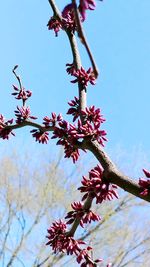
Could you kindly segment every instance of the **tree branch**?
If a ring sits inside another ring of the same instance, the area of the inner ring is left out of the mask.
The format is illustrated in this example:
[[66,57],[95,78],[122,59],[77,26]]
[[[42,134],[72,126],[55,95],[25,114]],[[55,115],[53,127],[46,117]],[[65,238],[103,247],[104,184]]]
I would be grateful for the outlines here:
[[52,9],[55,16],[57,16],[60,21],[62,20],[61,14],[55,2],[55,0],[48,0],[49,3]]
[[79,15],[78,8],[77,10],[76,0],[72,0],[72,2],[75,7],[75,20],[76,18],[77,29],[78,35],[83,45],[84,45],[91,62],[93,69],[93,73],[94,71],[95,78],[97,78],[99,73],[98,72],[98,68],[96,64],[93,56],[87,41],[87,37],[85,37],[84,29],[83,29]]
[[49,127],[45,127],[39,124],[32,121],[26,120],[24,121],[19,124],[10,125],[5,127],[4,129],[9,130],[9,129],[12,130],[21,128],[27,126],[31,126],[37,128],[43,132],[49,131],[53,131],[54,129],[54,127],[50,126]]
[[83,148],[86,149],[90,150],[95,156],[98,160],[104,169],[104,177],[110,182],[117,185],[121,188],[135,196],[147,201],[150,202],[150,195],[144,196],[140,194],[141,192],[141,187],[132,179],[131,179],[120,172],[112,161],[106,153],[101,147],[99,143],[97,141],[85,140],[83,143]]
[[[81,60],[78,47],[77,44],[76,38],[74,34],[68,30],[66,29],[65,31],[68,37],[70,44],[72,52],[73,58],[73,62],[76,68],[79,69],[81,68]],[[81,110],[85,110],[86,106],[86,89],[83,89],[81,84],[78,81],[79,98],[80,113],[81,119],[82,120]],[[48,0],[49,3],[56,17],[57,16],[62,22],[62,19],[60,15],[60,12],[56,5],[54,0]]]

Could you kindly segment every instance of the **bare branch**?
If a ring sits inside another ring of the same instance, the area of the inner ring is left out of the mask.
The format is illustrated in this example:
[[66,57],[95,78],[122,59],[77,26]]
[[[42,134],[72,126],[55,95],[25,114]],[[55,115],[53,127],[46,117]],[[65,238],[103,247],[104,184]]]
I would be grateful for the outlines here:
[[31,126],[36,128],[42,131],[43,132],[49,131],[53,131],[54,129],[54,127],[50,126],[49,127],[45,127],[39,124],[34,122],[35,121],[26,120],[24,121],[19,124],[10,125],[5,127],[6,131],[8,129],[15,130],[13,129],[17,129],[27,126]]
[[97,67],[92,53],[87,41],[87,37],[85,37],[85,35],[81,22],[79,15],[79,13],[77,7],[76,0],[72,0],[73,5],[74,3],[75,9],[75,20],[76,18],[77,29],[78,35],[80,39],[82,44],[84,45],[91,62],[93,69],[93,71],[96,79],[98,76],[98,67]]
[[55,16],[58,17],[58,18],[61,22],[62,18],[60,12],[54,0],[48,0],[49,3],[53,11]]

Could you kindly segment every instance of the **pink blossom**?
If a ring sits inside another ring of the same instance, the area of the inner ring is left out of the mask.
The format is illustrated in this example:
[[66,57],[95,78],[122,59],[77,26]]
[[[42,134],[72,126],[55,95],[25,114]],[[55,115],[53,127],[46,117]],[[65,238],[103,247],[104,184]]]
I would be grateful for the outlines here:
[[77,255],[79,254],[81,250],[80,245],[84,245],[85,243],[84,241],[80,240],[76,240],[72,237],[71,236],[67,236],[67,227],[66,223],[61,220],[57,221],[55,221],[52,225],[47,231],[48,231],[48,235],[47,237],[49,240],[46,245],[50,245],[54,251],[55,254],[57,251],[62,252],[67,252],[67,255],[71,255],[73,254]]
[[67,73],[71,75],[71,76],[75,76],[76,74],[77,69],[76,68],[74,64],[75,63],[70,63],[72,64],[68,63],[66,64],[67,68],[66,69]]
[[48,132],[44,132],[40,130],[36,129],[34,129],[29,132],[31,132],[33,137],[35,138],[37,142],[44,144],[47,144],[49,139],[49,133]]
[[[107,141],[106,137],[106,133],[105,131],[100,129],[101,123],[103,123],[105,120],[102,115],[100,109],[96,109],[94,105],[90,107],[85,109],[85,111],[81,111],[82,116],[83,114],[84,120],[84,125],[80,119],[79,118],[77,124],[72,124],[62,119],[63,118],[59,115],[57,117],[55,113],[52,114],[52,118],[46,117],[44,119],[44,123],[47,128],[50,124],[55,127],[54,128],[52,139],[58,138],[59,139],[57,143],[57,145],[63,145],[64,147],[65,157],[68,158],[72,158],[74,163],[79,157],[79,150],[77,146],[79,141],[81,141],[86,137],[91,137],[92,140],[97,140],[103,147],[104,145],[104,141]],[[70,106],[67,113],[73,115],[73,122],[78,118],[80,114],[79,109],[79,99],[76,97],[68,103]],[[57,126],[56,124],[57,121]]]
[[15,96],[15,98],[19,100],[22,99],[23,103],[30,97],[32,96],[32,92],[29,90],[25,90],[25,88],[19,89],[17,86],[13,85],[13,88],[15,92],[11,94]]
[[56,127],[56,123],[62,121],[62,119],[63,119],[61,114],[60,113],[57,117],[56,113],[52,112],[51,114],[51,118],[50,118],[47,116],[46,115],[43,119],[43,124],[44,124],[46,128],[50,126],[54,127],[55,125]]
[[80,149],[73,147],[75,146],[68,144],[70,143],[66,143],[64,146],[65,159],[66,158],[70,158],[71,157],[73,161],[74,164],[78,159],[80,155],[79,150]]
[[[150,180],[148,179],[146,180],[142,178],[143,179],[140,178],[139,180],[139,184],[142,190],[142,193],[141,191],[140,195],[147,196],[150,192]],[[146,177],[149,178],[150,178],[150,172],[144,169],[143,170],[143,171]]]
[[57,145],[63,145],[64,147],[65,158],[72,158],[74,163],[76,162],[80,154],[78,148],[76,147],[77,139],[74,135],[77,131],[76,127],[73,125],[68,123],[67,121],[63,120],[64,121],[60,121],[58,124],[59,127],[55,127],[53,134],[52,139],[59,138]]
[[91,249],[92,251],[92,248],[88,246],[87,248],[80,251],[79,255],[78,255],[76,260],[77,260],[78,263],[81,263],[80,267],[94,267],[98,265],[96,264],[103,261],[102,259],[98,259],[94,260],[90,257],[89,252]]
[[73,4],[69,4],[67,5],[66,5],[62,12],[62,21],[59,20],[56,16],[52,16],[48,22],[47,24],[48,30],[54,30],[55,34],[55,36],[58,36],[58,32],[62,29],[67,30],[65,29],[72,31],[73,33],[76,29],[76,25],[75,21],[74,12]]
[[143,170],[143,171],[146,177],[149,178],[150,178],[150,172],[144,169]]
[[80,224],[83,228],[84,226],[84,224],[91,223],[93,221],[99,221],[101,219],[99,215],[97,215],[93,212],[90,210],[88,210],[84,209],[83,203],[79,202],[75,202],[71,204],[71,206],[73,210],[73,211],[68,212],[66,217],[64,218],[66,219],[70,219],[67,222],[67,224],[72,224],[76,218],[80,218],[81,220],[80,219]]
[[48,245],[52,246],[52,248],[56,254],[57,251],[63,251],[64,247],[64,243],[63,241],[65,236],[66,230],[66,223],[61,220],[59,221],[57,221],[53,223],[51,227],[47,230],[48,232],[48,236],[46,237],[50,240],[45,244]]
[[73,32],[76,30],[76,25],[74,13],[74,6],[71,2],[71,4],[66,5],[62,12],[62,16],[63,18],[62,22],[63,28],[69,30]]
[[81,69],[79,69],[72,75],[76,77],[76,79],[71,81],[72,83],[76,83],[77,82],[81,84],[84,90],[85,89],[86,89],[88,85],[89,81],[92,85],[95,85],[95,80],[96,80],[93,72],[91,68],[89,68],[86,72],[82,66]]
[[117,186],[113,184],[111,184],[103,179],[103,172],[100,166],[98,164],[96,167],[89,172],[89,178],[86,178],[84,175],[82,182],[81,180],[82,186],[77,189],[81,191],[79,192],[85,193],[82,199],[83,200],[85,200],[89,195],[89,194],[94,198],[96,198],[96,204],[101,203],[105,200],[111,200],[115,197],[118,198],[118,194],[116,191]]
[[84,21],[86,17],[86,10],[94,10],[96,6],[95,1],[93,0],[80,0],[79,9],[83,22]]
[[85,118],[87,120],[91,123],[92,121],[96,126],[100,127],[101,123],[102,123],[106,120],[103,117],[102,113],[101,115],[101,111],[98,107],[97,110],[94,105],[88,108],[87,106],[86,109],[83,111],[81,111],[82,114]]
[[73,117],[73,122],[80,116],[79,109],[79,99],[76,97],[73,98],[75,99],[67,103],[72,107],[68,109],[67,114],[69,114],[70,116],[70,113]]
[[18,107],[17,105],[17,110],[15,110],[15,115],[17,118],[16,123],[19,124],[28,119],[37,119],[37,117],[33,116],[31,116],[31,112],[29,107],[24,107],[26,106]]
[[92,140],[97,140],[100,145],[104,146],[104,141],[107,141],[106,137],[104,136],[106,136],[106,132],[104,130],[100,130],[99,128],[99,124],[91,123],[87,120],[85,124],[82,124],[81,120],[78,120],[78,130],[77,137],[81,137],[83,138],[87,136],[92,137]]
[[58,33],[62,27],[61,22],[54,16],[52,17],[51,17],[47,24],[48,30],[54,30],[56,38],[58,35]]
[[[66,252],[68,256],[74,254],[78,263],[82,265],[79,266],[96,266],[93,264],[95,264],[102,261],[101,259],[96,259],[98,260],[93,261],[88,253],[88,252],[93,249],[90,247],[89,246],[83,249],[80,247],[83,245],[85,245],[85,242],[81,240],[76,240],[72,237],[68,235],[67,234],[67,230],[66,223],[61,220],[57,221],[55,221],[52,225],[47,231],[48,231],[48,236],[47,234],[48,241],[46,245],[50,245],[55,253],[60,252]],[[92,264],[94,265],[89,265]]]
[[[78,125],[76,126],[72,126],[70,129],[70,134],[76,139],[78,139],[83,138],[87,136],[92,137],[93,140],[97,140],[103,147],[104,145],[104,141],[107,141],[106,137],[106,133],[104,130],[98,129],[105,120],[102,115],[100,109],[96,109],[95,106],[91,106],[90,108],[86,107],[86,108],[83,112],[81,109],[81,113],[84,119],[84,123],[83,125],[80,119],[78,121]],[[79,103],[79,99],[75,97],[74,100],[73,100],[68,103],[71,107],[70,109],[69,107],[67,114],[69,114],[73,115],[73,122],[80,116]]]
[[13,119],[7,121],[6,122],[4,117],[1,113],[0,115],[0,138],[5,139],[7,139],[8,140],[10,136],[10,134],[14,136],[15,134],[11,131],[13,130],[9,129],[5,128],[13,123]]

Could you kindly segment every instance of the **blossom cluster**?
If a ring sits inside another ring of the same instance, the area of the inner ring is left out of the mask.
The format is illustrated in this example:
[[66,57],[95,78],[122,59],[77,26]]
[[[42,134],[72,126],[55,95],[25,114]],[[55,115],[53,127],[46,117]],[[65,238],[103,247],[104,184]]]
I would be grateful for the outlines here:
[[72,83],[76,83],[78,82],[82,88],[82,89],[86,89],[88,85],[88,83],[93,84],[91,85],[95,85],[96,79],[94,74],[92,70],[92,68],[90,68],[86,71],[82,66],[80,69],[76,69],[74,63],[67,63],[66,66],[67,66],[66,70],[69,75],[70,73],[70,75],[75,77],[75,79],[70,82]]
[[31,132],[33,137],[35,138],[36,142],[38,142],[43,144],[47,144],[49,139],[49,133],[42,130],[36,129],[34,129],[29,132]]
[[23,106],[21,107],[17,106],[16,110],[14,111],[16,118],[17,116],[16,123],[19,124],[20,124],[27,120],[32,119],[34,120],[38,118],[36,117],[31,115],[30,107],[27,107],[25,104],[28,99],[32,96],[32,92],[30,90],[26,90],[21,84],[21,79],[20,81],[19,75],[18,77],[15,71],[17,67],[18,69],[18,65],[16,65],[13,70],[13,72],[17,78],[17,79],[19,83],[19,88],[15,85],[13,85],[14,92],[11,94],[18,100],[22,100]]
[[[91,247],[81,248],[87,244],[82,240],[75,240],[72,233],[72,230],[68,231],[67,225],[73,225],[77,220],[81,227],[84,227],[84,223],[85,224],[101,220],[101,217],[93,212],[91,209],[91,204],[88,208],[85,203],[80,201],[71,203],[72,210],[67,213],[66,218],[65,216],[66,221],[61,220],[53,222],[51,226],[48,230],[48,234],[47,236],[48,240],[47,245],[50,245],[55,253],[60,252],[66,253],[68,256],[73,254],[76,256],[76,260],[80,265],[82,267],[92,267],[97,266],[97,263],[102,262],[102,259],[93,260],[88,253],[93,249]],[[92,201],[95,197],[97,199],[96,203],[103,203],[101,202],[107,199],[110,200],[114,197],[118,198],[118,194],[115,190],[116,186],[112,185],[112,187],[109,182],[104,181],[103,176],[103,169],[98,165],[89,172],[89,180],[87,179],[84,176],[84,181],[82,181],[83,187],[78,189],[82,192],[86,192],[82,200],[86,200],[89,196]],[[111,266],[110,262],[107,267]],[[85,178],[87,183],[85,185]]]
[[81,227],[84,227],[84,224],[91,223],[93,221],[99,221],[101,219],[99,215],[96,214],[91,210],[84,208],[84,207],[83,203],[79,201],[80,202],[75,202],[71,204],[71,208],[72,206],[73,211],[68,212],[66,217],[64,218],[66,219],[70,219],[67,222],[67,224],[71,224],[73,223],[75,219],[80,219],[80,223]]
[[[62,19],[61,19],[56,16],[55,15],[51,17],[47,24],[48,30],[54,30],[55,34],[55,36],[58,36],[58,33],[61,29],[68,30],[74,33],[76,30],[77,29],[75,17],[74,10],[75,7],[73,3],[69,3],[71,4],[66,5],[61,13]],[[80,0],[79,3],[79,5],[77,7],[81,17],[81,21],[84,22],[86,18],[86,11],[89,10],[94,10],[96,6],[95,1],[96,0]],[[104,0],[99,0],[102,1]]]
[[77,146],[77,142],[81,137],[78,132],[78,130],[75,125],[71,124],[65,120],[63,120],[58,123],[58,127],[55,127],[53,133],[52,139],[58,138],[57,145],[61,145],[65,147],[64,148],[65,158],[72,158],[74,163],[76,162],[79,157],[80,154]]
[[102,168],[98,165],[96,167],[89,172],[89,176],[87,179],[84,175],[82,182],[81,180],[82,186],[77,189],[80,190],[81,193],[85,193],[82,198],[82,201],[88,198],[89,194],[90,196],[91,197],[96,198],[96,204],[101,203],[105,200],[111,200],[115,197],[116,198],[118,198],[118,193],[116,192],[117,186],[113,184],[111,184],[103,178],[103,172]]
[[41,128],[42,129],[34,129],[30,131],[37,142],[44,144],[47,144],[49,140],[49,131],[48,133],[49,127],[54,127],[52,128],[56,127],[57,122],[63,121],[61,120],[63,119],[60,113],[57,117],[56,113],[52,112],[51,115],[51,117],[46,116],[43,118],[43,122],[44,128],[48,131],[45,131],[45,130]]
[[8,128],[6,127],[12,125],[13,121],[13,119],[5,121],[5,119],[3,115],[1,113],[0,115],[0,138],[5,139],[7,139],[8,140],[10,135],[15,135],[12,131],[12,129],[10,128]]
[[58,121],[59,122],[63,120],[63,118],[61,114],[56,115],[56,113],[54,112],[51,113],[51,118],[47,116],[46,115],[43,119],[43,123],[46,128],[48,128],[52,126],[53,127],[55,127]]
[[142,190],[142,192],[140,194],[143,196],[148,196],[146,195],[150,194],[150,178],[149,180],[150,176],[150,172],[144,169],[143,170],[143,171],[145,175],[148,179],[146,180],[142,178],[142,180],[140,177],[139,182],[139,184]]
[[34,116],[31,116],[31,112],[29,107],[23,106],[21,107],[17,106],[17,110],[15,110],[15,116],[17,117],[16,122],[18,124],[19,124],[23,122],[28,119],[32,119],[34,120],[38,118]]
[[[78,159],[80,155],[79,146],[84,139],[88,137],[92,140],[97,140],[104,147],[104,141],[107,141],[106,136],[106,132],[100,129],[101,125],[105,120],[102,115],[100,108],[96,109],[95,106],[88,107],[84,110],[80,110],[80,100],[76,97],[68,103],[70,107],[66,113],[73,116],[73,123],[70,123],[63,119],[61,114],[56,115],[56,113],[52,112],[51,117],[45,116],[43,119],[43,125],[40,125],[30,120],[38,119],[31,114],[30,106],[26,106],[26,102],[32,94],[31,90],[26,90],[22,87],[20,77],[14,72],[14,73],[18,80],[20,89],[15,85],[13,85],[14,92],[11,94],[18,100],[22,100],[23,104],[21,107],[17,106],[15,113],[16,119],[15,121],[18,126],[23,123],[29,123],[37,128],[30,131],[37,142],[44,144],[47,144],[49,140],[49,131],[53,131],[51,139],[58,139],[57,145],[62,145],[64,148],[65,158],[72,158],[74,164]],[[86,73],[82,67],[81,70],[77,70],[73,69],[73,66],[69,64],[69,68],[72,68],[69,72],[77,78],[72,82],[76,82],[79,78],[79,82],[83,85],[83,87],[87,86],[88,82],[93,83],[94,79],[91,73],[91,68]],[[5,121],[1,114],[1,123],[0,136],[4,139],[9,139],[10,133],[13,134],[11,128],[6,126],[12,124],[13,120]],[[85,148],[82,150],[86,152]]]
[[62,24],[61,23],[56,16],[52,16],[54,17],[51,17],[47,24],[48,30],[54,30],[56,38],[58,35],[58,33],[62,27]]
[[29,90],[27,90],[23,87],[20,88],[20,89],[15,85],[13,85],[14,92],[12,93],[13,97],[14,95],[16,99],[21,100],[23,101],[23,105],[27,99],[32,96],[32,92]]
[[76,83],[78,82],[82,87],[82,89],[86,89],[88,85],[88,83],[92,83],[90,84],[95,85],[95,80],[96,80],[93,72],[91,68],[90,68],[86,71],[82,66],[79,70],[78,68],[77,70],[72,72],[71,75],[75,77],[75,79],[70,82],[72,83]]
[[[96,109],[95,106],[88,107],[83,111],[81,110],[82,117],[85,119],[83,124],[80,118],[79,105],[79,99],[76,97],[68,103],[70,107],[66,113],[73,116],[73,121],[74,123],[77,119],[77,123],[72,124],[63,119],[61,114],[57,115],[53,112],[50,117],[47,116],[43,118],[43,125],[44,125],[43,129],[35,129],[31,130],[32,136],[40,143],[47,144],[49,137],[49,132],[48,134],[49,127],[53,127],[53,133],[51,139],[58,139],[57,145],[62,145],[64,148],[65,158],[72,158],[74,163],[78,160],[80,154],[78,146],[79,142],[82,142],[85,137],[89,137],[93,140],[97,140],[103,147],[106,140],[106,133],[104,130],[100,130],[100,126],[105,120],[102,115],[100,109]],[[32,115],[31,117],[29,108],[18,108],[15,112],[18,118],[17,122],[20,123],[25,119],[30,118],[36,119]]]
[[73,253],[76,257],[76,261],[80,264],[81,267],[94,267],[96,263],[103,261],[101,260],[103,259],[98,259],[94,261],[92,259],[88,253],[88,251],[92,250],[91,246],[90,248],[89,246],[83,249],[82,246],[86,244],[84,241],[80,240],[75,240],[71,235],[70,237],[67,233],[67,227],[66,223],[61,220],[57,221],[56,220],[48,230],[48,235],[47,237],[49,241],[48,241],[46,245],[50,245],[55,253],[58,252],[66,252],[68,256],[69,255],[73,255]]
[[76,25],[74,11],[74,6],[71,2],[71,4],[66,5],[62,12],[62,26],[63,28],[71,31],[71,32],[75,32],[76,28]]
[[61,20],[55,16],[55,15],[51,17],[47,24],[48,30],[54,30],[55,34],[55,36],[58,36],[58,32],[62,29],[68,30],[72,32],[75,32],[76,28],[76,25],[74,13],[74,6],[73,4],[69,4],[65,6],[61,14],[62,18],[62,20]]
[[73,97],[75,98],[69,102],[68,103],[68,104],[70,107],[67,112],[68,116],[69,115],[71,114],[73,117],[73,122],[80,116],[79,103],[79,99],[77,97]]
[[[84,110],[80,110],[80,100],[76,97],[68,103],[70,107],[66,113],[73,116],[73,123],[70,123],[63,119],[61,114],[56,115],[56,113],[52,112],[51,117],[45,116],[43,119],[43,125],[44,126],[32,123],[33,127],[35,124],[36,128],[30,131],[37,142],[44,144],[47,144],[49,140],[49,130],[53,131],[51,139],[58,139],[57,145],[62,145],[64,148],[65,158],[72,158],[74,164],[78,159],[80,155],[79,148],[79,144],[85,139],[83,138],[89,137],[93,140],[97,140],[104,147],[104,141],[107,141],[106,136],[106,132],[100,129],[101,125],[105,120],[102,115],[100,108],[96,109],[95,106],[88,107]],[[22,100],[23,104],[20,108],[18,105],[15,111],[16,121],[17,125],[28,122],[32,122],[29,120],[34,120],[38,117],[32,116],[30,108],[25,103],[32,94],[31,91],[25,89],[24,87],[20,86],[20,90],[17,86],[13,85],[14,92],[12,94],[18,100]],[[13,120],[5,121],[1,114],[1,129],[0,136],[4,139],[9,139],[10,133],[13,134],[11,128],[6,126],[12,124]],[[78,76],[79,73],[84,73],[83,68],[81,68],[81,72],[78,70],[74,72],[74,76],[78,77],[81,83],[87,86],[88,81],[92,83],[90,79],[90,71],[88,71],[88,75],[85,79]],[[80,116],[83,116],[81,121]],[[21,83],[19,79],[20,85]]]
[[[97,140],[103,147],[104,145],[104,141],[107,141],[106,137],[106,133],[104,130],[100,130],[101,125],[105,120],[103,117],[99,108],[96,109],[95,106],[90,106],[92,107],[86,107],[86,109],[85,110],[81,110],[81,114],[83,118],[84,122],[83,124],[79,118],[78,121],[78,134],[75,135],[76,137],[83,138],[88,136],[92,138],[93,140]],[[73,100],[68,103],[70,105],[70,109],[69,107],[67,114],[71,114],[73,117],[73,121],[77,121],[75,120],[80,116],[79,101],[79,100],[76,96]]]
[[81,119],[78,118],[79,116],[79,101],[77,97],[76,96],[73,100],[68,103],[71,107],[68,110],[67,114],[71,114],[73,117],[73,121],[76,121],[77,117],[78,119],[78,120],[76,124],[72,124],[61,118],[58,122],[58,126],[55,126],[54,129],[52,139],[58,138],[59,139],[57,143],[57,145],[63,145],[64,147],[65,157],[68,158],[72,158],[74,163],[77,160],[79,156],[78,142],[82,141],[85,137],[89,137],[94,140],[96,140],[102,145],[104,145],[104,141],[108,140],[105,138],[106,134],[105,130],[100,130],[101,123],[105,121],[102,116],[101,113],[100,109],[97,109],[93,106],[85,109],[85,111],[81,111],[82,116],[83,114],[84,119],[84,123],[82,123]]
[[79,9],[82,19],[83,22],[86,18],[86,10],[94,10],[96,6],[95,1],[93,0],[80,0]]

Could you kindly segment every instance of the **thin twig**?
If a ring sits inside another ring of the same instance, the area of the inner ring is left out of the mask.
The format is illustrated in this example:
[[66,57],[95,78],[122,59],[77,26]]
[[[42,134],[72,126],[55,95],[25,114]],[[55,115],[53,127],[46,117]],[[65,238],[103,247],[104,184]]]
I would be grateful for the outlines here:
[[54,0],[48,0],[49,3],[52,9],[55,16],[61,21],[62,19],[61,14]]
[[[72,52],[73,58],[73,62],[78,70],[79,69],[81,68],[81,60],[77,43],[75,35],[71,32],[69,30],[65,29],[67,35],[69,40]],[[81,120],[83,121],[83,117],[81,113],[81,110],[85,110],[86,106],[86,89],[83,89],[83,87],[81,83],[79,81],[78,85],[79,95],[79,104]],[[58,17],[62,22],[62,20],[59,9],[58,8],[54,0],[48,0],[49,3],[56,17]]]
[[18,64],[17,66],[16,64],[12,71],[18,81],[20,89],[21,91],[23,89],[21,79],[19,76],[20,75],[17,75],[15,70],[18,68]]
[[98,68],[95,61],[89,45],[87,40],[87,36],[86,38],[85,33],[81,23],[81,20],[79,16],[79,12],[77,7],[76,0],[72,0],[72,2],[75,8],[74,7],[75,11],[75,16],[77,27],[77,29],[78,35],[83,45],[84,45],[91,62],[93,68],[93,72],[96,79],[97,78],[99,73],[98,70]]
[[19,124],[9,125],[5,127],[5,130],[12,130],[21,128],[27,126],[31,126],[36,128],[43,132],[49,131],[53,131],[54,129],[54,127],[50,126],[49,127],[45,127],[39,124],[32,121],[26,120],[24,121]]
[[[73,224],[72,225],[70,231],[66,234],[69,236],[73,236],[75,234],[76,230],[78,227],[82,218],[80,217],[81,218],[76,218]],[[83,206],[83,210],[87,210],[86,211],[90,210],[90,209],[92,205],[93,197],[90,196],[92,195],[89,195],[85,202]]]

